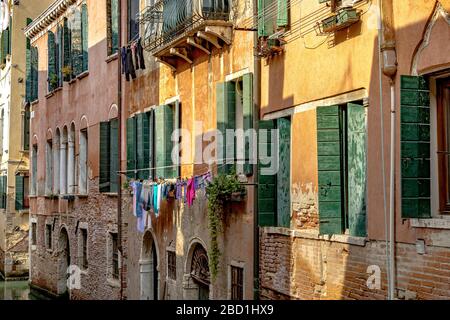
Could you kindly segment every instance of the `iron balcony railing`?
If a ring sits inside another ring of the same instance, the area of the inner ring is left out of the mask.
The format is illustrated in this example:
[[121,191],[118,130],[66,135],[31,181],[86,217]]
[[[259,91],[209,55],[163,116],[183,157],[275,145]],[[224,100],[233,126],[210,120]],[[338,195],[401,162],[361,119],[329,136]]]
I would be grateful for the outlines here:
[[166,45],[186,33],[196,28],[207,21],[229,21],[230,17],[230,12],[232,4],[232,0],[160,0],[155,5],[146,7],[139,15],[138,20],[143,32],[142,40],[144,48],[152,53],[157,49]]

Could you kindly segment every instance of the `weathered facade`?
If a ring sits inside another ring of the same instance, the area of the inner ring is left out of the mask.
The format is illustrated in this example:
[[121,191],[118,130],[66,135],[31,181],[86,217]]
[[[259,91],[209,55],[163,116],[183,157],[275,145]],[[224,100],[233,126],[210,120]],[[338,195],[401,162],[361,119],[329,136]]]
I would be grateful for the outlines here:
[[1,162],[0,195],[0,277],[11,278],[28,277],[29,262],[28,257],[28,222],[29,218],[28,214],[29,206],[28,196],[29,140],[29,110],[25,103],[26,80],[25,71],[27,67],[27,60],[24,54],[27,44],[27,40],[23,33],[23,28],[48,5],[51,1],[42,1],[35,3],[30,0],[26,0],[16,4],[11,1],[3,1],[2,6],[2,14],[8,17],[6,22],[2,21],[3,29],[1,36],[0,107],[1,111],[0,124],[0,158]]
[[[271,299],[384,299],[388,297],[402,299],[448,299],[450,295],[448,266],[450,262],[449,227],[447,204],[447,131],[445,111],[449,107],[448,82],[450,71],[450,3],[446,1],[380,1],[290,1],[288,24],[260,31],[261,52],[266,58],[262,61],[261,84],[261,118],[277,125],[286,120],[291,127],[285,131],[291,149],[281,155],[280,168],[288,168],[287,182],[277,186],[290,198],[273,192],[272,200],[278,203],[277,209],[260,230],[260,281],[261,297]],[[390,144],[391,114],[394,118],[394,145]],[[268,37],[277,31],[277,43],[268,43]],[[280,11],[275,2],[267,12]],[[382,28],[378,30],[378,18],[381,14]],[[395,243],[394,250],[389,250],[390,243]],[[391,168],[391,146],[394,151]],[[266,21],[273,21],[269,14]],[[390,212],[394,218],[390,224]],[[343,9],[347,5],[354,9]]]
[[[239,96],[234,90],[236,85],[241,86],[245,109],[253,111],[254,31],[238,27],[252,24],[255,7],[252,0],[238,1],[209,2],[203,1],[169,1],[152,3],[140,2],[140,25],[127,24],[128,40],[140,39],[145,49],[146,70],[137,70],[137,78],[128,82],[123,80],[125,91],[123,108],[127,123],[127,147],[122,150],[123,159],[128,158],[127,173],[135,178],[150,179],[154,167],[156,178],[188,178],[210,172],[215,176],[219,167],[213,165],[209,166],[202,155],[207,143],[206,133],[218,129],[225,120],[223,110],[231,110]],[[126,272],[126,285],[125,294],[128,299],[253,299],[254,259],[254,187],[249,185],[245,201],[227,205],[218,242],[220,251],[219,269],[216,279],[211,274],[208,264],[211,247],[206,197],[203,190],[198,191],[192,207],[175,199],[163,200],[158,217],[151,211],[151,222],[143,234],[136,231],[136,220],[130,206],[124,212],[124,260]],[[179,110],[179,128],[184,130],[180,137],[183,143],[181,154],[182,163],[177,174],[165,174],[161,169],[165,166],[173,166],[171,159],[162,163],[164,149],[162,143],[166,144],[174,128],[169,121],[158,123],[158,116],[176,105]],[[154,153],[144,164],[133,165],[135,153],[143,142],[139,136],[152,136],[154,131],[158,144],[149,146]],[[156,117],[154,130],[138,125],[143,117],[152,117]],[[242,122],[244,118],[242,107],[236,107],[236,114],[231,121]],[[254,177],[241,171],[243,181],[252,184]],[[131,18],[137,11],[139,1],[131,1]],[[134,126],[137,122],[137,144],[133,143]],[[169,130],[166,141],[157,140]],[[125,197],[132,198],[127,188]],[[148,167],[150,172],[140,175]],[[223,90],[229,84],[231,91]],[[158,12],[164,18],[160,22]]]
[[105,0],[56,0],[24,31],[31,40],[31,47],[37,57],[37,95],[31,102],[32,111],[31,128],[31,154],[30,247],[31,260],[30,281],[32,288],[41,290],[55,296],[70,295],[70,299],[120,299],[120,276],[117,229],[118,151],[118,114],[117,103],[118,63],[117,44],[112,40],[117,38],[117,14],[111,15],[110,2]]

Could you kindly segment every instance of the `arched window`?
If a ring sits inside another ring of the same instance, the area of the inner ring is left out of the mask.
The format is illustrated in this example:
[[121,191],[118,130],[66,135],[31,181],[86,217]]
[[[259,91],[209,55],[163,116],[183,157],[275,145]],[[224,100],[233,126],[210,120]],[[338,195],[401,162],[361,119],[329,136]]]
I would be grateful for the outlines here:
[[60,145],[60,160],[59,158],[60,166],[60,193],[63,194],[67,194],[68,189],[67,186],[67,162],[68,156],[67,158],[68,140],[68,132],[67,127],[64,127],[61,138]]
[[37,187],[37,178],[38,152],[38,146],[37,144],[33,144],[31,156],[32,161],[31,162],[32,171],[31,178],[32,179],[31,184],[31,194],[33,195],[37,195],[38,188]]
[[48,195],[52,193],[53,191],[53,139],[51,133],[47,136],[46,149],[46,153],[45,157],[46,165],[45,186],[45,194]]
[[55,136],[53,140],[53,149],[52,147],[53,155],[53,194],[59,194],[60,190],[60,150],[61,136],[59,128],[58,129],[57,127]]
[[68,138],[68,145],[67,172],[67,190],[68,194],[74,194],[75,192],[76,182],[75,178],[76,176],[75,172],[76,168],[75,161],[75,125],[72,123],[70,127],[70,130]]

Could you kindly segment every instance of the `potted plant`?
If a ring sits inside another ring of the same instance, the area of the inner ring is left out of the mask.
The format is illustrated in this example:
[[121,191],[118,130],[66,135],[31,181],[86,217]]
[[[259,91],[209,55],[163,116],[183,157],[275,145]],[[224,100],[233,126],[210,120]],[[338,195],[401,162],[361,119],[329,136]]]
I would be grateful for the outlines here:
[[70,81],[72,74],[72,68],[69,66],[63,66],[61,70],[61,73],[62,71],[64,81]]
[[52,89],[53,90],[57,88],[59,84],[59,80],[57,75],[54,73],[52,73],[49,75],[49,79],[48,79],[50,86]]
[[334,31],[336,27],[337,23],[337,19],[336,15],[333,15],[329,17],[323,20],[322,19],[321,25],[322,23],[322,29],[325,33]]
[[350,7],[343,7],[338,11],[337,16],[337,23],[338,27],[345,27],[350,25],[360,20],[360,15],[356,8]]

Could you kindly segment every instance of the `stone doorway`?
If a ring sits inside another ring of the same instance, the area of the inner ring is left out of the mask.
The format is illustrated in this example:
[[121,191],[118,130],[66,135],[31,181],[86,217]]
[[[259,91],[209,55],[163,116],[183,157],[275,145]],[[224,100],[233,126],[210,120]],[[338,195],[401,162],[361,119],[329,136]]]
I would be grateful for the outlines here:
[[141,290],[140,299],[143,300],[158,300],[158,287],[159,281],[158,262],[158,258],[156,246],[153,235],[148,231],[144,236],[140,262],[140,286]]

